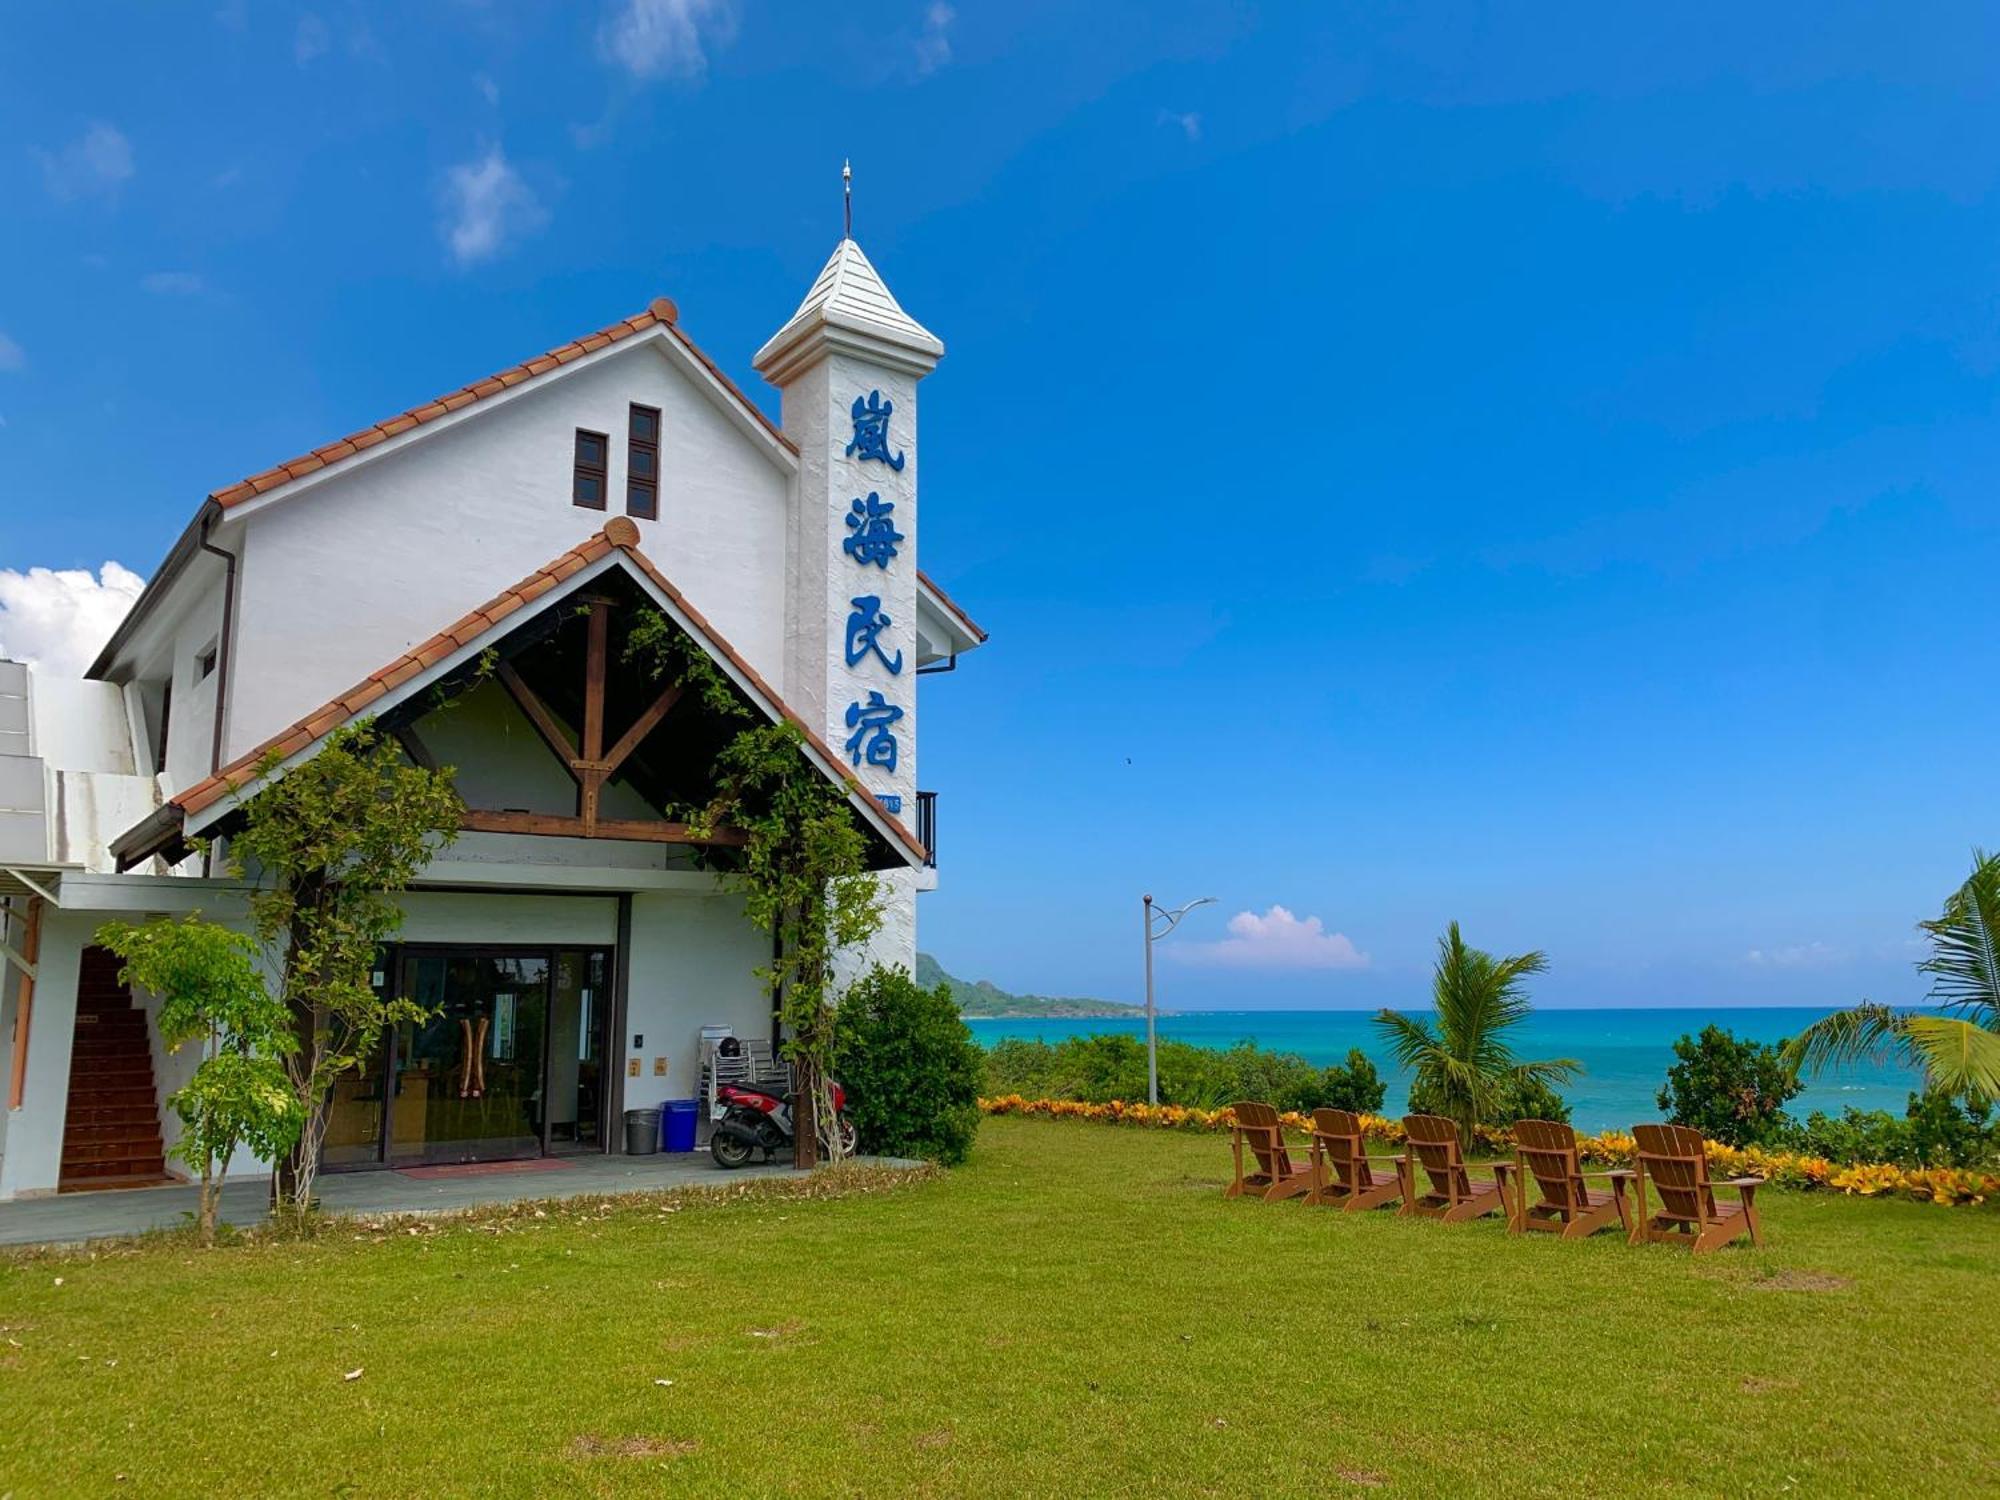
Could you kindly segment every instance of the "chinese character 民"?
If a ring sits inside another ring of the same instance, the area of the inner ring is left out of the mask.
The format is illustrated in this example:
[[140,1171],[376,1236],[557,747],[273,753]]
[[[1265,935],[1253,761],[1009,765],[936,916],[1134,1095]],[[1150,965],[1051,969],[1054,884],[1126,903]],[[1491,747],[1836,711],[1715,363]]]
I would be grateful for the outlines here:
[[879,390],[872,390],[866,399],[857,396],[852,404],[853,437],[845,450],[846,456],[883,461],[894,471],[900,472],[905,466],[905,455],[899,451],[892,456],[889,450],[888,420],[893,410],[893,403],[883,400]]
[[846,625],[846,662],[852,668],[872,652],[891,675],[899,675],[903,664],[903,654],[899,647],[892,658],[885,650],[879,637],[893,622],[881,609],[879,596],[857,596],[850,600],[852,611]]
[[852,764],[858,769],[865,764],[881,767],[893,774],[896,767],[898,752],[897,741],[890,727],[904,716],[904,709],[886,702],[881,691],[870,691],[866,704],[859,702],[850,703],[844,721],[854,732],[844,743]]
[[897,556],[898,545],[905,537],[895,530],[892,518],[893,502],[881,500],[877,492],[870,492],[864,501],[858,498],[852,501],[846,523],[851,534],[842,541],[843,550],[864,566],[871,563],[885,570],[889,562]]

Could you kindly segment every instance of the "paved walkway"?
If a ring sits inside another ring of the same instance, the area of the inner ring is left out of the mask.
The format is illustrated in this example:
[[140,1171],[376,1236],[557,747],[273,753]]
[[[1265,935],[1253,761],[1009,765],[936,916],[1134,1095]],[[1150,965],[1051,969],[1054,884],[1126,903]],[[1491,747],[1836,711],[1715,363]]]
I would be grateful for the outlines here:
[[[596,1156],[493,1166],[467,1175],[416,1175],[394,1170],[322,1174],[319,1197],[327,1212],[346,1215],[436,1213],[529,1200],[652,1191],[691,1186],[713,1186],[745,1178],[790,1175],[790,1166],[750,1166],[729,1173],[715,1167],[705,1152],[644,1156]],[[76,1244],[95,1239],[125,1237],[190,1220],[198,1205],[195,1187],[174,1185],[151,1188],[61,1194],[0,1204],[0,1245]],[[225,1186],[220,1216],[232,1225],[249,1226],[262,1221],[267,1212],[268,1180],[262,1177]]]

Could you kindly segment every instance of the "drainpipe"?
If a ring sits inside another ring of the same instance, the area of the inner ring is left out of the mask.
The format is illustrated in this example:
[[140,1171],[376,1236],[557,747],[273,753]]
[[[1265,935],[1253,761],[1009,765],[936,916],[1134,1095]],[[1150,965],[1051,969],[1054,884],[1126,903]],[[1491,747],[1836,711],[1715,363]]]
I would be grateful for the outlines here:
[[211,760],[211,774],[218,772],[222,765],[225,713],[233,652],[233,630],[238,556],[212,544],[208,535],[221,511],[211,500],[203,521],[199,542],[201,549],[223,560],[225,568],[225,592],[222,623],[218,640],[218,652]]

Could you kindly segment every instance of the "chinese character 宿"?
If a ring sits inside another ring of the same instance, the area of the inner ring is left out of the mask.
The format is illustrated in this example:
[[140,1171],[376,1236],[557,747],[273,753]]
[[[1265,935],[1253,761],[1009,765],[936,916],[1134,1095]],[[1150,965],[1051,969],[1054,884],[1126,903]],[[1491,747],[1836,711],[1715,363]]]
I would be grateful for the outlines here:
[[880,767],[892,773],[896,768],[898,753],[897,741],[891,727],[904,716],[903,708],[887,703],[880,691],[870,691],[866,704],[854,702],[846,709],[845,722],[855,732],[844,742],[852,765],[859,769],[865,764]]

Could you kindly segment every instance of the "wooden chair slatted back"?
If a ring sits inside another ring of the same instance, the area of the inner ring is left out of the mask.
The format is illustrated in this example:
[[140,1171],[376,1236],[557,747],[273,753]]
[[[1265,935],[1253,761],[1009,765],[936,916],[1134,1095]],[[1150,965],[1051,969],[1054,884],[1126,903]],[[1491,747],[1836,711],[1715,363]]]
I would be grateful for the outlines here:
[[1574,1129],[1564,1123],[1541,1120],[1520,1120],[1514,1127],[1515,1144],[1523,1164],[1535,1180],[1545,1203],[1574,1213],[1588,1208],[1589,1201],[1583,1178]]
[[1351,1111],[1322,1107],[1313,1112],[1313,1133],[1340,1186],[1347,1191],[1362,1191],[1374,1186],[1371,1166],[1367,1155],[1359,1117]]
[[1642,1124],[1634,1127],[1639,1167],[1662,1203],[1662,1216],[1699,1224],[1715,1222],[1717,1213],[1702,1135],[1689,1127],[1667,1124]]
[[1260,1174],[1274,1181],[1293,1176],[1293,1172],[1277,1111],[1268,1104],[1252,1101],[1240,1101],[1231,1106],[1236,1128],[1254,1153]]
[[1413,1114],[1403,1120],[1410,1153],[1428,1176],[1434,1194],[1455,1203],[1470,1196],[1470,1182],[1464,1165],[1461,1145],[1456,1125],[1448,1119],[1436,1116]]

